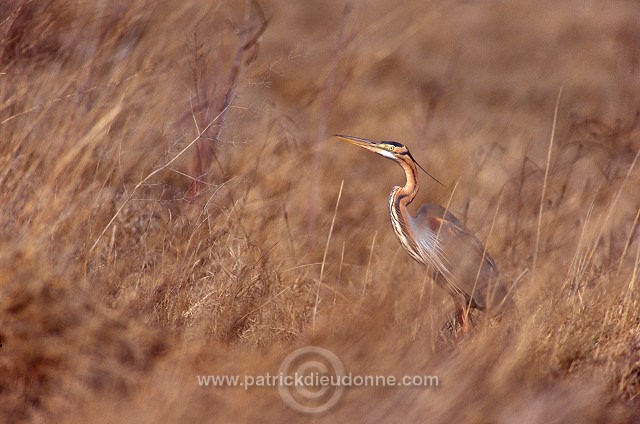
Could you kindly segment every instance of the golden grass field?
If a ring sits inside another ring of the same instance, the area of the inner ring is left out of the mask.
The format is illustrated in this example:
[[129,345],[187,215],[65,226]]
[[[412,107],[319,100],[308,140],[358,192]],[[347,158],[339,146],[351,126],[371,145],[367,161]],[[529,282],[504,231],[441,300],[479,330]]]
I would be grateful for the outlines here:
[[[446,1],[259,0],[267,25],[261,29],[257,6],[245,1],[130,1],[12,0],[0,5],[0,344],[0,422],[250,422],[611,423],[640,421],[640,163],[640,5],[636,0]],[[446,188],[423,176],[413,211],[428,200],[446,205],[486,244],[514,295],[517,308],[498,321],[476,313],[474,330],[460,339],[440,330],[454,312],[451,300],[401,248],[389,224],[387,201],[392,186],[404,184],[402,170],[390,161],[332,138],[333,133],[400,141]],[[201,387],[197,375],[276,375],[285,356],[304,346],[320,346],[336,354],[350,373],[361,375],[436,375],[439,387],[353,387],[324,415],[308,416],[285,406],[276,387]]]

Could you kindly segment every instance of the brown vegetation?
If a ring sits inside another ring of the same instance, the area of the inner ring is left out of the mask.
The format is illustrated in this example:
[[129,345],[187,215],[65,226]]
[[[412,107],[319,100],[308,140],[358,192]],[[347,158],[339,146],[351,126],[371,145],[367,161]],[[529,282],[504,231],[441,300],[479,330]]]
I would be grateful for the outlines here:
[[[14,0],[0,5],[0,406],[1,422],[223,422],[307,420],[283,404],[275,388],[207,388],[197,385],[196,375],[275,375],[284,357],[299,346],[318,345],[333,351],[354,375],[438,375],[439,388],[351,388],[341,403],[316,421],[541,422],[628,422],[640,419],[639,171],[640,133],[640,7],[636,1],[435,1],[263,1],[260,5],[268,22],[263,34],[257,2]],[[459,341],[439,331],[453,311],[449,299],[401,249],[389,225],[386,202],[391,186],[402,183],[402,172],[391,162],[330,139],[333,132],[407,143],[417,160],[448,186],[443,189],[424,177],[417,202],[435,201],[445,204],[486,242],[506,281],[515,283],[517,311],[497,322],[477,315],[475,331]],[[554,105],[562,87],[553,139]]]

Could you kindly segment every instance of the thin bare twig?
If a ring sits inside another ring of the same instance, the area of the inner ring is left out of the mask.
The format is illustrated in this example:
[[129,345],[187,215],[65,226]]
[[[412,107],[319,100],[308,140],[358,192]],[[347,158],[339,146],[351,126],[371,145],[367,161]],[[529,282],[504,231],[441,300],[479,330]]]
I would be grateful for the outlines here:
[[436,109],[440,99],[448,86],[457,64],[457,60],[460,54],[460,48],[457,48],[450,59],[444,74],[438,81],[434,92],[428,101],[426,110],[424,114],[423,122],[421,130],[421,135],[423,140],[426,140],[430,126],[435,114]]
[[543,181],[543,185],[539,209],[538,222],[536,233],[535,247],[532,268],[532,274],[531,281],[535,281],[536,266],[537,262],[541,229],[543,209],[550,165],[553,144],[555,135],[559,105],[563,87],[561,87],[558,93],[555,106],[552,128],[550,138],[544,177]]
[[340,201],[344,184],[344,180],[342,180],[338,195],[330,228],[324,253],[320,272],[320,276],[318,280],[315,303],[314,305],[312,323],[312,331],[315,331],[315,324],[319,300],[319,296],[320,286],[324,275],[324,271],[326,263],[326,259],[334,226],[338,208]]
[[376,240],[378,231],[377,230],[374,234],[372,241],[366,270],[363,283],[362,294],[364,297],[368,283],[370,269],[374,250]]
[[205,126],[201,132],[185,147],[181,151],[165,164],[148,174],[144,179],[137,183],[133,189],[126,197],[126,199],[107,224],[99,235],[90,249],[89,252],[93,251],[102,237],[121,212],[137,190],[153,176],[166,169],[181,156],[199,140],[204,132],[208,130],[222,115],[226,111],[226,107],[225,110],[221,111],[209,124]]
[[[251,5],[260,22],[256,31],[245,41],[240,46],[237,50],[227,79],[225,92],[223,101],[219,108],[220,124],[212,128],[212,133],[205,137],[201,137],[201,142],[196,144],[197,152],[194,164],[194,175],[201,177],[208,171],[215,157],[215,144],[218,140],[226,119],[229,108],[234,99],[237,85],[244,63],[245,67],[253,61],[257,55],[254,48],[258,45],[258,41],[268,26],[268,22],[261,8],[256,0],[251,0]],[[193,181],[189,189],[190,197],[194,197],[198,195],[199,189],[197,182]],[[197,78],[195,84],[200,85]],[[196,86],[196,91],[200,88]],[[196,57],[196,61],[200,60]]]

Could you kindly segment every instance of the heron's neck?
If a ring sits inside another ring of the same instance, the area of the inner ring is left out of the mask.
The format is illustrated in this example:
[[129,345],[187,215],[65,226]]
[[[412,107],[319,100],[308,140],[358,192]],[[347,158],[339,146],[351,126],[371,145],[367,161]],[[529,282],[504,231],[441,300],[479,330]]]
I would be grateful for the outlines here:
[[414,199],[418,191],[416,169],[415,165],[401,162],[401,165],[405,171],[407,180],[403,187],[396,186],[392,190],[389,201],[389,208],[392,226],[397,237],[404,249],[418,262],[422,262],[419,252],[421,252],[415,241],[415,237],[410,236],[413,232],[410,223],[411,219],[407,207]]
[[410,216],[407,207],[413,200],[418,192],[417,177],[417,170],[415,166],[412,162],[407,162],[401,161],[400,164],[405,171],[406,177],[406,182],[403,187],[395,186],[391,193],[389,201],[389,208],[392,218],[392,223],[399,238],[401,238],[401,228],[409,229]]
[[417,175],[417,168],[413,162],[403,162],[399,162],[406,174],[406,181],[405,185],[394,190],[392,194],[394,198],[394,203],[400,206],[406,207],[413,201],[418,192]]

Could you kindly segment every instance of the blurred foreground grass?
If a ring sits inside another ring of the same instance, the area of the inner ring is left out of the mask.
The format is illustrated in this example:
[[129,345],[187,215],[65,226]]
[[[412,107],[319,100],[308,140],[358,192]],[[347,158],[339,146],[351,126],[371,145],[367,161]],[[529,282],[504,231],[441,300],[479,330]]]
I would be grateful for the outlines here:
[[[195,375],[257,375],[277,372],[283,357],[299,346],[320,345],[337,354],[350,372],[362,375],[438,375],[439,388],[353,388],[339,405],[316,421],[543,422],[628,422],[639,419],[640,363],[638,196],[640,7],[635,1],[437,2],[263,2],[267,28],[257,43],[247,44],[260,28],[259,15],[249,2],[88,2],[15,0],[0,5],[0,140],[0,412],[3,421],[92,422],[274,421],[307,419],[283,405],[276,389],[202,388]],[[497,323],[478,317],[476,330],[462,341],[441,336],[440,329],[453,311],[449,301],[399,247],[388,222],[386,200],[391,187],[402,182],[401,172],[392,163],[330,140],[332,132],[403,141],[423,165],[449,186],[442,189],[424,178],[419,200],[445,203],[488,245],[506,281],[516,282],[517,312]],[[556,97],[563,88],[549,166],[546,162]]]

